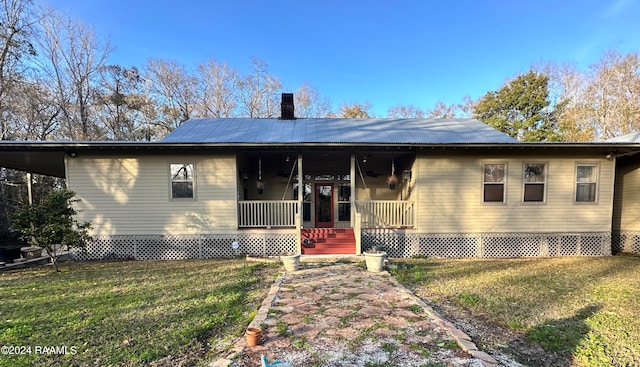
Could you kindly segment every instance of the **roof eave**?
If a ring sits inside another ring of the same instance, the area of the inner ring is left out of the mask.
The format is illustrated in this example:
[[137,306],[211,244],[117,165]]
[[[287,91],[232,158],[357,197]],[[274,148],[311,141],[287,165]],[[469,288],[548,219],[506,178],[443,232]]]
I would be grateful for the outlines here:
[[0,151],[17,151],[40,150],[59,151],[103,149],[107,150],[124,149],[157,149],[190,148],[196,149],[209,148],[254,148],[301,147],[367,147],[376,146],[380,147],[443,148],[530,148],[534,149],[561,148],[617,148],[640,149],[640,143],[616,142],[554,142],[532,143],[521,142],[485,143],[461,142],[437,143],[390,143],[368,142],[290,142],[286,143],[260,142],[229,142],[222,143],[202,142],[198,143],[190,142],[186,143],[174,142],[14,142],[2,141],[0,145]]
[[117,154],[121,152],[146,152],[151,153],[156,151],[177,150],[187,153],[204,150],[224,150],[229,151],[258,149],[289,150],[318,149],[388,150],[423,151],[429,149],[453,150],[462,149],[496,149],[547,150],[551,149],[588,150],[595,150],[615,156],[633,154],[640,151],[640,144],[636,143],[599,142],[585,143],[568,143],[564,142],[552,143],[434,143],[429,144],[415,143],[370,143],[366,142],[336,143],[309,142],[305,143],[189,143],[147,142],[17,142],[1,141],[0,146],[0,166],[15,169],[59,177],[65,177],[65,157],[72,157],[81,152],[87,152],[95,154]]

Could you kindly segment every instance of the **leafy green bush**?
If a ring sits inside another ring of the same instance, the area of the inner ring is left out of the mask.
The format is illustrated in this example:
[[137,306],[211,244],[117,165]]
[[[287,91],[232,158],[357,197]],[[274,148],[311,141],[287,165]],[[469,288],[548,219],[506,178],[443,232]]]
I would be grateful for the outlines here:
[[74,199],[75,193],[65,189],[53,191],[40,202],[23,208],[14,214],[12,225],[30,245],[43,248],[50,256],[57,271],[59,271],[57,264],[58,255],[63,248],[83,248],[90,238],[88,231],[90,227],[90,222],[80,223],[73,217],[78,213],[73,207],[73,203],[80,200]]

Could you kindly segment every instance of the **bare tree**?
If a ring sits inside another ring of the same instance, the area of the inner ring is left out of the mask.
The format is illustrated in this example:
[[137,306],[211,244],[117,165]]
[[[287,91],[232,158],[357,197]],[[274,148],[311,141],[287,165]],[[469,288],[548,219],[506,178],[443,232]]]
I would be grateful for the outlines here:
[[559,127],[562,133],[563,140],[568,141],[593,141],[596,137],[595,127],[591,119],[585,118],[588,114],[588,103],[585,99],[586,96],[585,91],[589,82],[587,74],[577,69],[575,64],[559,64],[552,62],[545,63],[533,66],[536,70],[549,76],[549,98],[553,105],[560,106],[559,113]]
[[425,112],[421,109],[412,105],[396,105],[389,108],[387,112],[387,116],[393,118],[425,118]]
[[268,117],[274,117],[279,115],[280,107],[280,93],[282,86],[280,80],[270,74],[264,61],[252,57],[253,73],[243,77],[240,84],[241,95],[241,114],[251,118]]
[[36,24],[42,19],[35,11],[32,0],[3,0],[0,4],[0,139],[7,139],[10,132],[9,122],[13,113],[9,100],[18,83],[23,79],[22,74],[25,67],[24,58],[36,56],[36,52],[33,44],[36,31]]
[[465,96],[462,103],[448,105],[441,101],[437,101],[433,108],[426,111],[412,105],[397,105],[388,109],[388,116],[394,118],[446,118],[450,119],[457,118],[466,118],[471,116],[472,114],[474,102],[469,96]]
[[335,117],[348,118],[371,118],[373,117],[369,112],[372,106],[367,101],[363,104],[354,103],[350,105],[345,103],[341,105]]
[[213,59],[210,59],[205,63],[198,65],[198,95],[200,98],[195,108],[197,115],[218,118],[233,117],[237,115],[238,104],[239,100],[241,77],[236,69],[229,67],[227,63],[220,63]]
[[601,58],[586,71],[578,70],[575,65],[567,64],[560,65],[550,62],[537,67],[550,74],[550,85],[558,104],[562,107],[560,118],[564,139],[572,141],[588,141],[606,139],[619,135],[640,130],[640,57],[637,52],[624,55],[615,51],[608,51],[603,54]]
[[331,103],[328,97],[321,95],[317,89],[307,82],[304,82],[296,91],[294,95],[295,115],[302,118],[310,118],[315,117],[317,118],[330,116],[331,110]]
[[97,93],[97,111],[101,124],[104,128],[104,137],[108,139],[123,140],[142,140],[147,132],[144,125],[144,106],[148,101],[143,90],[143,81],[137,68],[127,68],[116,65],[109,65],[101,68],[101,80],[100,87]]
[[446,104],[440,101],[436,102],[433,108],[425,112],[425,117],[432,118],[443,118],[447,119],[462,118],[468,118],[472,116],[474,107],[476,102],[472,100],[468,95],[463,98],[463,102],[459,103]]
[[98,73],[110,52],[111,48],[108,43],[103,45],[99,41],[93,29],[78,21],[64,17],[57,13],[53,13],[42,21],[43,35],[40,40],[40,48],[42,55],[42,67],[54,87],[64,122],[65,135],[69,138],[87,140],[95,138],[95,124],[92,120],[91,109],[94,102],[94,94]]
[[155,122],[167,131],[171,131],[179,126],[185,121],[192,117],[193,112],[196,102],[199,98],[197,94],[197,78],[189,72],[184,65],[179,64],[174,61],[167,60],[149,59],[146,66],[145,73],[145,77],[150,83],[150,88],[149,92],[151,96],[159,105],[160,110],[159,119]]
[[12,123],[12,131],[16,138],[27,140],[45,140],[53,138],[61,138],[57,135],[58,121],[61,111],[53,94],[46,84],[37,78],[19,83],[15,90],[16,93],[9,96],[14,111]]
[[591,67],[592,76],[591,81],[585,91],[585,100],[589,102],[586,112],[595,125],[596,133],[600,138],[605,139],[635,131],[640,130],[640,58],[637,52],[625,55],[611,51],[604,54],[600,61]]
[[437,101],[433,109],[427,111],[426,116],[430,118],[436,118],[451,119],[457,116],[458,105],[454,104],[447,105],[441,101]]

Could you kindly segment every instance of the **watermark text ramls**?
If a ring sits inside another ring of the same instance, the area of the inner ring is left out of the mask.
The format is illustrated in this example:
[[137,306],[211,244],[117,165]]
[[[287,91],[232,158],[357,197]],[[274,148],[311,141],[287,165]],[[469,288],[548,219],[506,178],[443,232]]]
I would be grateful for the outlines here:
[[73,355],[77,354],[77,346],[55,345],[56,346],[48,345],[2,345],[0,348],[0,355],[25,355],[29,354],[42,355]]

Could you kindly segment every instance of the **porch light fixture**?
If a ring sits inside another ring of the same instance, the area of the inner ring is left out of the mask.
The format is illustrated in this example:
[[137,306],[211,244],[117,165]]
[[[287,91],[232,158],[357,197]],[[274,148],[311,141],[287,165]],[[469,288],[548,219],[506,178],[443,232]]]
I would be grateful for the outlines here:
[[412,171],[410,170],[404,170],[402,174],[402,178],[404,182],[409,182],[411,180],[412,176]]

